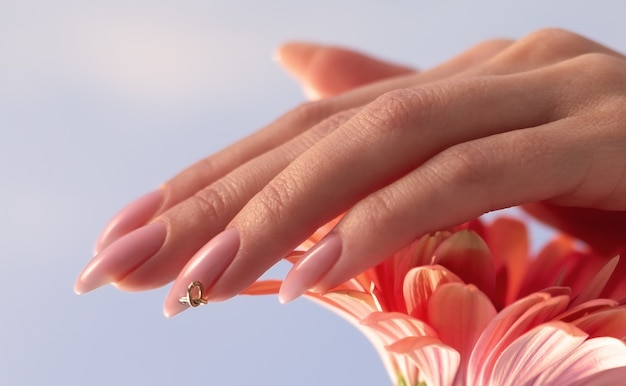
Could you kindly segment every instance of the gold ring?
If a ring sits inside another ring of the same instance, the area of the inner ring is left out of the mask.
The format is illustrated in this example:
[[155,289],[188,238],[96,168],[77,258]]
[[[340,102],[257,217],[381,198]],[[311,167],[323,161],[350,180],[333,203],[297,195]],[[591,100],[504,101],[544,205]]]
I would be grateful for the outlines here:
[[[205,304],[207,304],[207,300],[204,299],[204,288],[200,281],[195,281],[188,285],[186,296],[180,298],[179,303],[188,305],[192,307],[196,307]],[[194,297],[194,288],[198,290],[196,292]]]

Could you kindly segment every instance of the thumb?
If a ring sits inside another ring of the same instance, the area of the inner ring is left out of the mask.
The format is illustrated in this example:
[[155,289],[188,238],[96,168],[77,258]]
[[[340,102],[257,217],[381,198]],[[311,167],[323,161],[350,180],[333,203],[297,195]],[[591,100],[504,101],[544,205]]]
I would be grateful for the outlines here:
[[301,83],[308,97],[315,99],[336,95],[359,86],[387,78],[407,74],[415,71],[411,68],[382,61],[348,49],[301,42],[291,42],[280,47],[278,51],[278,62]]

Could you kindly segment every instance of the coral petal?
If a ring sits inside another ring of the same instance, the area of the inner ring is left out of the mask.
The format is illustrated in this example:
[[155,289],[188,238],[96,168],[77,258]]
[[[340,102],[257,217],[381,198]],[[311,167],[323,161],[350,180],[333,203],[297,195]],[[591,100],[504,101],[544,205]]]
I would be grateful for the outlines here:
[[277,280],[263,280],[261,281],[257,281],[241,292],[241,294],[246,295],[264,295],[277,294],[283,281]]
[[405,301],[408,314],[420,320],[427,320],[427,313],[428,301],[434,291],[441,285],[454,282],[462,284],[462,280],[455,274],[443,267],[435,265],[414,268],[406,274],[404,281],[403,297]]
[[589,314],[571,323],[590,335],[590,337],[599,337],[604,336],[613,337],[618,339],[622,339],[626,338],[626,307],[621,307]]
[[619,261],[619,256],[616,256],[607,263],[594,277],[580,294],[572,301],[572,307],[583,303],[589,300],[597,298],[600,294],[611,277]]
[[529,248],[528,235],[526,225],[518,220],[503,217],[495,219],[493,223],[487,228],[487,235],[491,252],[497,265],[502,264],[506,270],[507,285],[506,304],[510,303],[518,293],[527,269]]
[[471,352],[481,334],[497,313],[489,298],[474,286],[456,283],[443,284],[433,294],[428,304],[428,322],[438,333],[441,340],[461,354],[460,372],[465,374]]
[[495,269],[493,259],[490,251],[486,243],[475,232],[467,230],[463,230],[454,234],[440,244],[434,253],[433,264],[440,264],[456,274],[466,283],[475,285],[484,293],[488,296],[492,295],[495,288]]
[[588,314],[600,311],[601,310],[616,307],[619,305],[617,301],[610,299],[595,299],[573,307],[569,308],[567,311],[559,315],[558,319],[567,322],[571,322],[578,319],[583,317]]

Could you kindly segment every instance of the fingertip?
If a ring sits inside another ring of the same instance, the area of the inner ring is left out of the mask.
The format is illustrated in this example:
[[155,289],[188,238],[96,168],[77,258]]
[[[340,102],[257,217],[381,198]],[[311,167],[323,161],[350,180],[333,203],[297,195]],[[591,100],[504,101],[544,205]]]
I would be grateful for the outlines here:
[[285,304],[294,300],[302,295],[313,286],[317,285],[322,280],[326,274],[335,264],[341,255],[342,247],[341,238],[336,234],[331,234],[323,239],[304,255],[300,259],[287,275],[280,288],[278,297],[280,303]]
[[302,42],[289,42],[280,46],[276,51],[273,58],[279,63],[291,74],[296,78],[301,80],[306,77],[311,60],[315,54],[323,46],[315,44]]
[[119,211],[107,224],[95,243],[93,250],[93,257],[101,252],[108,246],[120,238],[132,231],[144,225],[158,212],[162,205],[165,198],[163,190],[160,188],[133,201]]

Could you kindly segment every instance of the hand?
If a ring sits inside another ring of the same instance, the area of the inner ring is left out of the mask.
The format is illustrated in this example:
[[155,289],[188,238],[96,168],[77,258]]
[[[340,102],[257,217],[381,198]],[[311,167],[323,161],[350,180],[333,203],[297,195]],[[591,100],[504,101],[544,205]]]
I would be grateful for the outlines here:
[[[208,290],[208,300],[224,300],[240,292],[324,223],[346,212],[330,234],[298,262],[285,281],[280,297],[286,302],[313,286],[322,291],[333,287],[378,262],[425,232],[456,225],[492,210],[517,205],[528,205],[531,211],[556,223],[578,207],[594,218],[612,218],[614,225],[624,225],[626,204],[626,63],[622,55],[584,38],[564,31],[544,30],[514,42],[501,40],[484,43],[429,71],[409,74],[406,68],[381,63],[347,51],[299,45],[285,47],[285,61],[291,50],[306,50],[310,56],[295,53],[294,72],[307,78],[309,86],[326,96],[375,79],[355,76],[335,90],[322,88],[315,79],[316,66],[330,74],[321,55],[343,55],[363,65],[362,74],[377,74],[377,78],[391,77],[336,96],[300,106],[257,133],[187,169],[162,187],[117,216],[103,234],[98,249],[105,248],[82,273],[75,288],[82,293],[108,282],[129,290],[143,290],[163,285],[180,273],[165,303],[165,314],[172,315],[186,309],[177,302],[189,283],[199,279]],[[625,247],[623,226],[604,239],[606,251]],[[149,221],[149,225],[129,232]]]

